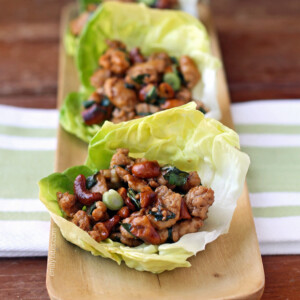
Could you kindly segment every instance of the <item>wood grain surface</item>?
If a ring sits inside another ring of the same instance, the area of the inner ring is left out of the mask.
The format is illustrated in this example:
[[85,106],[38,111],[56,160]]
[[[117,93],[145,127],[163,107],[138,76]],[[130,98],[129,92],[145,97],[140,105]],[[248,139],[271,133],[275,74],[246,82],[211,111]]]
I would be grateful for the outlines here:
[[[238,102],[259,99],[282,98],[300,98],[300,62],[299,58],[300,48],[300,7],[299,0],[291,0],[283,2],[278,0],[251,0],[246,1],[234,0],[213,0],[212,5],[213,13],[219,36],[232,102]],[[0,104],[28,107],[54,108],[56,104],[59,31],[59,22],[61,6],[72,1],[66,0],[1,0],[0,21]],[[17,259],[0,259],[0,299],[48,299],[45,284],[46,258],[19,258]],[[295,300],[300,299],[300,255],[296,256],[267,256],[263,257],[266,279],[265,293],[262,299],[284,299]]]

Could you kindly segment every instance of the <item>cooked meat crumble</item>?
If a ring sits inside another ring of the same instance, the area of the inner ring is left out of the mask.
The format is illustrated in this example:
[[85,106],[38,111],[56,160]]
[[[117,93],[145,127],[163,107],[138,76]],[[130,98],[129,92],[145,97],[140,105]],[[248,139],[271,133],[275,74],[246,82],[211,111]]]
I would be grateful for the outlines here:
[[110,238],[131,247],[137,246],[143,243],[157,245],[176,242],[185,234],[197,232],[202,227],[207,216],[208,210],[214,201],[214,193],[212,189],[201,185],[201,181],[197,172],[188,173],[180,170],[173,166],[160,166],[157,161],[149,161],[144,158],[136,159],[129,157],[129,149],[118,149],[111,159],[110,170],[101,170],[92,176],[86,177],[81,174],[77,176],[74,182],[74,195],[69,192],[62,193],[58,191],[57,196],[58,203],[65,217],[83,230],[89,233],[92,238],[98,242]]
[[[82,116],[86,125],[102,124],[105,120],[109,120],[114,123],[118,123],[154,114],[159,111],[168,109],[183,105],[193,100],[191,91],[202,77],[194,61],[189,56],[183,56],[178,60],[163,52],[153,53],[148,58],[143,55],[139,48],[135,48],[130,51],[127,50],[125,45],[119,41],[107,40],[108,49],[99,57],[99,67],[90,78],[91,85],[96,89],[83,104]],[[204,113],[208,111],[202,102],[198,100],[194,100],[197,104],[197,108]]]

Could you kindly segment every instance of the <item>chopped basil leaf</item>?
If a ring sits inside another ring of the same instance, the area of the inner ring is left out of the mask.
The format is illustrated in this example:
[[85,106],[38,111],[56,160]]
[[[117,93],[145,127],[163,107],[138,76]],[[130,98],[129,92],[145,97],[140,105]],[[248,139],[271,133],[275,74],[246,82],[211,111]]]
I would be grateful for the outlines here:
[[156,2],[156,0],[138,0],[138,2],[143,3],[148,6],[154,6]]
[[158,97],[157,91],[155,86],[154,85],[148,93],[147,93],[146,97],[145,102],[149,104],[155,104]]
[[125,83],[125,87],[128,89],[135,89],[135,86],[131,84],[127,83]]
[[96,202],[94,203],[89,207],[87,211],[88,215],[92,215],[93,212],[96,208]]
[[156,211],[158,212],[149,211],[149,214],[153,216],[154,216],[156,221],[167,221],[171,219],[173,219],[177,216],[173,213],[174,212],[168,211],[168,213],[165,220],[163,220],[164,217],[161,210]]
[[86,178],[86,188],[89,189],[90,189],[97,184],[97,181],[96,176],[98,173],[95,174]]
[[186,86],[187,84],[187,82],[186,82],[184,77],[181,71],[177,68],[176,67],[176,71],[175,71],[177,75],[180,79],[181,83]]
[[132,225],[128,223],[121,223],[121,225],[127,232],[132,233],[130,232]]
[[141,113],[137,113],[137,115],[142,116],[148,116],[153,114],[149,112],[139,112]]
[[89,108],[96,103],[94,100],[87,100],[83,102],[83,105],[85,109],[88,109]]
[[166,102],[166,98],[160,98],[157,100],[158,104],[159,105],[164,104]]
[[101,102],[101,106],[107,107],[110,106],[111,103],[108,97],[104,97],[102,101]]
[[118,236],[112,236],[114,237],[110,237],[114,242],[118,242],[121,243],[120,237]]
[[171,243],[175,242],[173,240],[172,233],[173,227],[169,227],[171,228],[168,228],[168,238],[166,242]]
[[114,169],[118,167],[120,167],[124,169],[126,169],[126,165],[114,165],[113,168]]
[[179,63],[177,58],[173,56],[170,57],[170,58],[173,64],[174,64],[178,65]]
[[82,209],[83,211],[87,211],[87,207],[85,206],[83,206]]
[[128,189],[127,195],[130,199],[136,208],[137,209],[141,209],[140,202],[134,197],[138,194],[132,189]]
[[167,166],[162,168],[163,171],[166,171],[164,175],[163,175],[166,180],[172,185],[181,186],[185,184],[189,175],[189,173],[182,171],[173,166]]
[[150,75],[148,74],[141,74],[139,75],[135,76],[137,77],[131,77],[132,80],[138,84],[142,85],[143,83],[144,85],[144,80],[146,77],[150,77]]
[[137,237],[131,233],[131,231],[132,225],[128,223],[121,223],[121,226],[129,233],[136,239]]
[[206,114],[207,113],[205,109],[202,107],[201,106],[198,110],[204,114]]

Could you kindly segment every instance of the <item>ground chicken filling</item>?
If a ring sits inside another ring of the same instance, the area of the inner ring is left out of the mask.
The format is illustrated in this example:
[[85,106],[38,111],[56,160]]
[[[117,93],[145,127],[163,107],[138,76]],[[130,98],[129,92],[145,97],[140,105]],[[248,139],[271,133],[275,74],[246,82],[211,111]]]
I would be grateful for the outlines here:
[[[85,11],[78,16],[77,18],[73,19],[70,23],[70,28],[69,26],[71,33],[75,36],[79,36],[88,20],[91,14],[97,9],[97,5],[95,4],[88,4]],[[178,1],[176,0],[103,0],[103,2],[113,2],[111,1],[117,2],[138,3],[143,3],[148,6],[152,8],[163,9],[177,9],[178,7]]]
[[[188,56],[182,56],[178,59],[171,57],[167,54],[162,52],[152,54],[147,58],[141,53],[139,48],[135,48],[130,51],[127,50],[125,45],[119,41],[113,41],[107,40],[108,49],[105,52],[99,59],[99,69],[95,71],[90,80],[92,85],[96,91],[90,95],[89,99],[83,102],[83,107],[82,116],[86,125],[102,124],[105,120],[109,120],[114,123],[118,123],[150,115],[160,111],[180,106],[192,101],[192,90],[202,77],[194,61]],[[194,100],[197,104],[197,108],[204,113],[208,111],[202,102]]]
[[100,242],[108,238],[132,247],[138,246],[143,243],[157,245],[176,242],[185,234],[198,232],[207,217],[208,210],[214,201],[214,190],[203,186],[197,172],[186,173],[173,166],[166,166],[160,167],[157,161],[149,161],[145,159],[135,159],[128,156],[129,150],[119,148],[111,160],[110,169],[100,171],[89,178],[79,174],[74,182],[74,194],[57,192],[57,197],[59,205],[66,218],[88,233],[95,241]]

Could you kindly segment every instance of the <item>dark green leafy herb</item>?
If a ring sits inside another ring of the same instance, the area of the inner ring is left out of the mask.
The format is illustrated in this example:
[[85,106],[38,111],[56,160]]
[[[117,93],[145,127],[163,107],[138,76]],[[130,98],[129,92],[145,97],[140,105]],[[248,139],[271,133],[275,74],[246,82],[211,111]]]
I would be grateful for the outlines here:
[[182,84],[186,86],[187,84],[187,82],[186,82],[184,77],[180,70],[179,71],[179,67],[178,69],[177,67],[175,71],[177,75],[180,79],[181,83]]
[[147,94],[146,97],[145,102],[149,104],[155,104],[157,100],[158,96],[157,90],[155,86],[153,86]]
[[113,237],[109,237],[115,242],[117,242],[121,243],[120,237],[118,236],[111,236]]
[[95,174],[86,178],[86,188],[89,189],[90,189],[97,184],[97,181],[96,176],[98,173]]
[[131,232],[132,225],[128,223],[121,223],[121,226],[129,233],[135,238],[138,238],[133,234]]
[[173,243],[174,241],[173,240],[172,233],[173,227],[169,227],[171,228],[168,228],[168,238],[166,242],[169,243]]
[[141,208],[140,203],[135,197],[137,194],[133,189],[128,189],[127,195],[130,199],[136,208],[136,209],[140,209]]
[[118,167],[120,167],[124,169],[126,169],[126,165],[114,165],[113,168],[114,169]]
[[131,84],[127,83],[125,83],[125,87],[128,89],[135,89],[135,86]]
[[135,76],[137,77],[131,77],[132,80],[138,84],[142,85],[143,83],[144,85],[144,80],[146,77],[150,77],[150,75],[148,74],[141,74],[139,75]]
[[132,225],[128,223],[121,223],[121,225],[127,232],[132,233],[130,232]]
[[177,58],[172,56],[170,58],[173,64],[174,64],[178,65],[179,63]]
[[181,186],[185,184],[189,175],[189,173],[182,171],[173,166],[166,166],[161,169],[166,172],[163,175],[166,180],[172,185]]
[[94,100],[87,100],[83,102],[83,105],[85,109],[88,109],[89,108],[96,103]]
[[149,214],[153,216],[154,216],[156,221],[167,221],[171,219],[173,219],[177,216],[173,213],[174,212],[168,211],[168,213],[165,220],[163,220],[164,217],[161,210],[159,210],[156,212],[150,211]]
[[101,102],[101,106],[107,107],[110,106],[111,103],[108,97],[104,97],[102,101]]
[[204,114],[206,114],[207,113],[205,109],[202,107],[201,106],[198,110]]
[[141,113],[137,113],[137,115],[142,116],[148,116],[153,114],[149,112],[139,112]]
[[87,211],[88,215],[92,215],[93,212],[96,208],[96,202],[94,203],[89,207]]
[[152,7],[154,6],[157,0],[138,0],[138,2],[144,3],[146,5]]
[[158,105],[164,104],[166,102],[166,98],[159,98],[157,101]]

